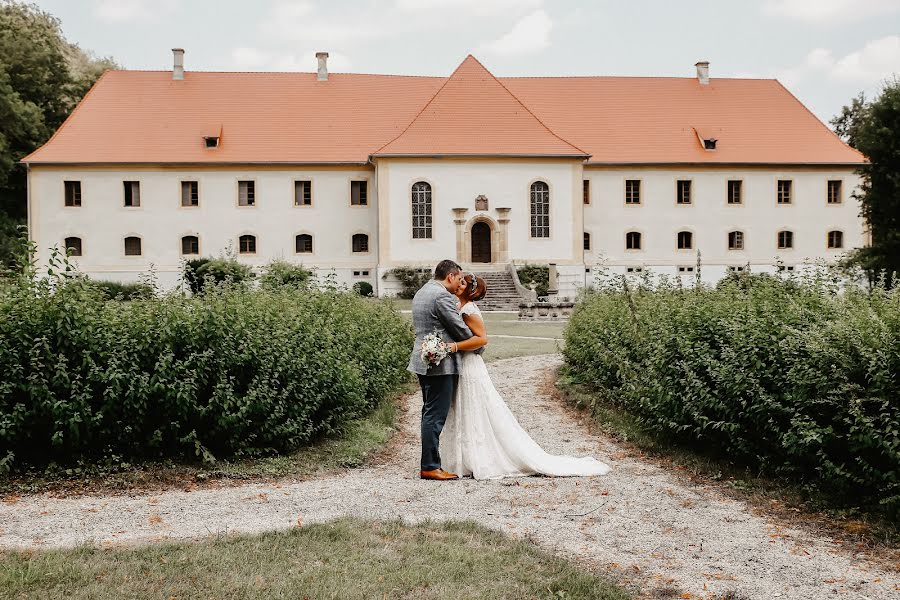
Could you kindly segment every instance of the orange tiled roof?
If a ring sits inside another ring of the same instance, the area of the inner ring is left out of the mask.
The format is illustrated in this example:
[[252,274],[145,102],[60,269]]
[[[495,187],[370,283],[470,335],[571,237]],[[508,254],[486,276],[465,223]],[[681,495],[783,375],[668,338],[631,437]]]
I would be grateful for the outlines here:
[[423,155],[447,155],[562,156],[587,158],[587,153],[566,141],[549,129],[513,95],[473,56],[469,55],[400,135],[373,154],[377,157]]
[[[704,87],[694,78],[572,77],[496,78],[470,55],[449,78],[345,74],[330,74],[327,82],[317,82],[315,73],[227,73],[187,72],[183,81],[172,81],[171,72],[109,71],[101,78],[54,136],[22,162],[35,163],[366,163],[372,155],[527,155],[589,157],[588,163],[671,164],[675,163],[860,164],[864,157],[844,144],[776,80],[713,79]],[[716,151],[704,151],[696,131],[718,138]],[[221,130],[221,143],[218,149],[205,149],[203,136]]]

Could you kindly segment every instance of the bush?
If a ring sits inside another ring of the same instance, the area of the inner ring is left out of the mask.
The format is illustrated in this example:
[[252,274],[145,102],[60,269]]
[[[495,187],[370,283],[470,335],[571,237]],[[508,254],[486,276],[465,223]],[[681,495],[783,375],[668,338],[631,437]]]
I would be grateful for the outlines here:
[[149,285],[142,283],[124,283],[112,281],[96,280],[86,280],[85,285],[98,291],[108,300],[120,300],[129,301],[144,298],[151,298],[154,294],[153,288]]
[[353,291],[359,295],[365,297],[371,297],[373,294],[373,286],[369,282],[363,281],[358,281],[353,286]]
[[239,285],[251,279],[254,275],[250,267],[239,262],[233,258],[199,258],[185,261],[183,277],[194,295],[204,293],[206,286],[210,283],[217,285],[227,282]]
[[61,275],[41,280],[25,274],[0,291],[0,469],[122,458],[251,456],[288,451],[341,428],[349,420],[365,413],[408,379],[405,369],[413,336],[410,326],[386,303],[366,301],[352,294],[310,292],[299,294],[288,288],[252,290],[233,286],[210,287],[205,293],[191,298],[176,293],[124,303],[108,302],[80,277]]
[[313,272],[300,265],[295,264],[282,260],[274,260],[265,267],[264,272],[260,280],[261,287],[268,289],[276,289],[282,287],[286,287],[294,289],[307,289],[313,279]]
[[526,265],[517,269],[517,274],[522,285],[529,288],[531,283],[535,284],[535,291],[539,297],[547,296],[549,288],[549,266],[543,265]]
[[879,288],[869,293],[855,287],[839,290],[829,278],[803,280],[743,275],[726,279],[715,288],[680,289],[664,283],[657,289],[630,289],[626,286],[588,294],[576,310],[565,333],[565,357],[572,377],[595,387],[597,401],[614,403],[635,415],[647,430],[669,439],[712,450],[767,473],[803,481],[852,502],[879,502],[890,512],[900,509],[900,292]]
[[431,272],[420,272],[420,270],[410,267],[397,267],[385,274],[385,277],[390,274],[397,278],[400,282],[402,286],[401,291],[397,294],[400,298],[409,299],[413,298],[418,290],[430,280],[434,277]]

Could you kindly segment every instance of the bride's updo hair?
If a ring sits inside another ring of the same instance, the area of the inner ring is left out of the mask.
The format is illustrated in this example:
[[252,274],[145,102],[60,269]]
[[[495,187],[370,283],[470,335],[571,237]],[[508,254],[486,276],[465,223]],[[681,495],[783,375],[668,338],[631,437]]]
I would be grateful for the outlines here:
[[464,278],[467,284],[467,299],[471,301],[479,301],[485,297],[487,289],[485,280],[482,278],[468,273]]

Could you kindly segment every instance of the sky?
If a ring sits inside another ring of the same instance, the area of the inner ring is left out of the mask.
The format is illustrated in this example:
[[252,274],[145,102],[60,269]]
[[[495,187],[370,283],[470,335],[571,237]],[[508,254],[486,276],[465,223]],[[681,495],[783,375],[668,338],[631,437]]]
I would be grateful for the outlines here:
[[315,51],[329,51],[329,71],[342,72],[448,76],[470,52],[497,76],[538,76],[601,75],[693,77],[697,60],[710,60],[710,77],[777,78],[823,121],[827,121],[861,91],[873,98],[888,77],[900,72],[900,0],[281,0],[31,0],[60,19],[65,37],[99,56],[110,56],[126,69],[172,70],[171,47],[184,47],[186,71],[316,71]]

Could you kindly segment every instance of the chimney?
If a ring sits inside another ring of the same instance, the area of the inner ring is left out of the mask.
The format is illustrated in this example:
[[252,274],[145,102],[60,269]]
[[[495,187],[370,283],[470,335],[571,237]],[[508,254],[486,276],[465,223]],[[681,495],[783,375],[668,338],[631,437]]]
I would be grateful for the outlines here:
[[709,85],[709,61],[700,61],[695,64],[698,80],[701,85]]
[[180,48],[172,48],[174,62],[173,67],[173,74],[172,76],[173,80],[184,80],[184,49]]
[[317,81],[328,81],[327,60],[329,55],[328,52],[317,52],[316,57],[318,60],[318,68]]

